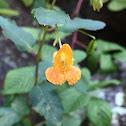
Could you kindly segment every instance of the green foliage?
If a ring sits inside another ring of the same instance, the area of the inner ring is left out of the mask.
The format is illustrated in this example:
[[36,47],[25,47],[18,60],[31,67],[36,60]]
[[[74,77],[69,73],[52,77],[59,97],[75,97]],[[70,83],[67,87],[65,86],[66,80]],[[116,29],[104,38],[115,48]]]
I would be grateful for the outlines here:
[[110,126],[111,121],[112,117],[112,114],[110,105],[106,102],[100,99],[94,98],[92,98],[86,108],[86,112],[87,116],[91,122],[93,126]]
[[30,109],[28,107],[27,101],[22,97],[21,96],[17,96],[11,104],[11,108],[19,115],[21,116],[28,115],[30,113]]
[[[100,68],[99,72],[102,73],[109,73],[114,72],[118,70],[117,65],[114,63],[113,58],[117,59],[115,57],[116,54],[120,54],[121,52],[125,52],[125,48],[124,48],[119,45],[115,43],[103,40],[97,40],[97,44],[96,51],[89,56],[88,58],[88,62],[89,66],[93,69],[91,70],[96,70],[96,69],[100,63]],[[116,53],[114,52],[117,51],[122,51],[118,53]],[[122,55],[122,60],[123,58],[125,62],[125,60],[123,56]],[[111,51],[114,54],[112,55],[111,56]],[[121,60],[121,57],[120,58]]]
[[9,8],[9,5],[6,0],[0,0],[0,8]]
[[81,29],[89,30],[94,31],[102,29],[105,27],[105,23],[100,21],[87,19],[75,18],[70,20],[68,22],[62,26],[60,26],[58,27],[60,31],[67,32],[73,32],[74,30]]
[[86,68],[82,68],[81,71],[82,76],[86,78],[88,82],[89,80],[90,82],[91,74],[88,68],[84,67]]
[[99,12],[102,7],[103,7],[103,3],[101,2],[104,0],[92,0],[92,3],[94,11],[98,10],[97,11]]
[[26,7],[28,7],[32,5],[34,0],[22,0],[22,1]]
[[20,51],[25,51],[29,49],[29,46],[33,46],[35,43],[35,41],[32,35],[26,32],[19,27],[17,26],[15,22],[8,19],[4,18],[0,16],[0,25],[3,31],[2,32],[4,35],[5,36],[13,41],[17,47]]
[[110,1],[108,5],[108,9],[112,11],[121,11],[125,9],[126,9],[126,0],[113,0],[111,1]]
[[119,85],[120,83],[121,82],[115,79],[113,80],[108,80],[100,82],[98,80],[96,83],[92,82],[89,87],[89,89],[90,91],[95,90],[99,88],[103,88],[110,85],[111,84]]
[[123,52],[116,53],[113,55],[113,59],[114,58],[120,61],[121,62],[126,64],[126,51],[121,51]]
[[96,40],[91,40],[88,46],[87,50],[87,54],[90,54],[94,52],[96,48]]
[[10,94],[21,93],[25,93],[30,91],[33,86],[34,82],[33,69],[33,67],[22,67],[24,68],[20,68],[13,70],[9,71],[6,76],[4,86],[3,94]]
[[10,108],[2,107],[0,109],[0,126],[11,126],[19,121],[19,117],[18,116],[15,112],[15,111]]
[[35,9],[33,9],[32,13],[34,13],[34,15],[38,21],[40,23],[38,24],[45,25],[60,24],[65,24],[69,19],[70,21],[69,15],[65,14],[65,12],[63,11],[52,10],[46,9],[42,7]]
[[75,90],[72,86],[71,88],[66,89],[60,93],[60,95],[64,109],[65,112],[68,113],[74,111],[83,107],[87,104],[89,100],[89,96],[88,95],[84,95]]
[[36,8],[40,7],[40,4],[43,8],[44,6],[45,8],[46,0],[34,0],[33,7],[31,8]]
[[87,56],[85,52],[80,50],[73,50],[73,51],[74,64],[76,64],[84,60]]
[[42,112],[44,113],[44,117],[48,120],[55,124],[57,124],[61,123],[63,115],[63,109],[60,98],[56,92],[55,93],[54,87],[48,82],[44,82],[46,83],[43,83],[38,86],[33,87],[33,88],[30,93],[30,99],[33,105],[33,109],[38,112]]

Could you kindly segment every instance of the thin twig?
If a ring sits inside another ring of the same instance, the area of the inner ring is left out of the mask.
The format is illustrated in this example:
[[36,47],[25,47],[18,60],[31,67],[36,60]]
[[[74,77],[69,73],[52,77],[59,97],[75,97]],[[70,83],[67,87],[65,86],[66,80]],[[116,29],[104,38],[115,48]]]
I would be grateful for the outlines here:
[[77,40],[76,43],[77,44],[84,48],[85,49],[87,49],[88,46],[81,42]]

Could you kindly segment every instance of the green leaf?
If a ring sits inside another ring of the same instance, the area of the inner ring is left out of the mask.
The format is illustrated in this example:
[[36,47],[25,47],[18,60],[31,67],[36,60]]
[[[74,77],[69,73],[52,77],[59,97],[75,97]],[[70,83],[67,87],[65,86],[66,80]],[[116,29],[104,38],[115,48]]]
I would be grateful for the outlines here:
[[27,102],[23,97],[19,96],[17,96],[11,104],[11,108],[19,115],[22,116],[27,115],[31,112],[30,111],[28,107]]
[[98,72],[103,73],[109,73],[117,71],[118,67],[117,66],[113,61],[111,55],[106,54],[102,54],[100,57],[100,71]]
[[17,26],[15,22],[5,18],[4,19],[1,15],[0,17],[0,25],[3,31],[2,32],[4,35],[5,36],[13,41],[17,47],[20,51],[25,51],[29,49],[29,46],[33,46],[34,45],[36,41],[34,39],[32,35],[26,32],[19,27]]
[[64,106],[64,111],[67,113],[74,111],[83,107],[87,104],[89,100],[89,96],[88,95],[84,95],[76,91],[76,88],[75,90],[72,86],[71,88],[69,88],[60,93],[60,96],[62,100],[63,108]]
[[123,52],[115,53],[113,56],[113,57],[121,62],[126,64],[126,51],[121,51]]
[[68,22],[62,26],[60,26],[57,28],[61,31],[66,32],[73,32],[75,30],[80,29],[84,29],[94,31],[102,29],[105,27],[105,23],[100,21],[87,19],[75,18],[70,20]]
[[77,83],[73,85],[74,88],[81,93],[86,94],[87,94],[89,86],[89,82],[85,75],[83,76],[82,74],[81,77],[79,81],[77,82],[75,82]]
[[73,51],[74,64],[76,64],[84,60],[87,56],[85,52],[80,50],[73,50]]
[[22,0],[22,1],[26,7],[28,7],[32,5],[33,4],[33,0]]
[[38,83],[40,83],[46,80],[47,80],[45,74],[45,72],[48,68],[53,66],[52,59],[53,58],[49,58],[48,60],[43,61],[39,63],[38,77]]
[[88,64],[92,70],[96,70],[96,69],[98,65],[101,53],[102,52],[96,51],[95,52],[91,54],[88,58]]
[[92,124],[94,126],[110,126],[111,121],[112,117],[112,114],[110,105],[106,102],[100,99],[94,98],[92,98],[86,108],[86,112],[87,116]]
[[91,40],[88,46],[87,50],[87,54],[90,54],[94,52],[96,48],[96,40]]
[[[65,115],[60,126],[80,126],[81,122],[81,120],[80,119],[69,115]],[[56,126],[49,121],[46,121],[46,126]]]
[[88,68],[84,67],[86,68],[82,68],[81,70],[82,76],[86,76],[84,77],[89,81],[90,81],[91,75],[91,74]]
[[126,49],[121,46],[115,43],[103,40],[99,40],[101,39],[97,40],[97,50],[102,52],[106,52],[119,50],[123,50]]
[[33,7],[31,8],[36,8],[40,7],[40,4],[43,8],[44,6],[45,8],[46,0],[34,0]]
[[69,19],[70,21],[70,18],[68,14],[64,14],[66,13],[63,11],[52,10],[43,8],[44,7],[39,7],[41,8],[33,9],[32,13],[33,11],[34,15],[38,21],[40,23],[38,24],[45,25],[60,24],[65,24]]
[[114,0],[110,1],[108,5],[108,9],[112,11],[121,11],[125,9],[126,8],[126,4],[125,0],[124,1],[120,0],[121,1],[117,0]]
[[13,16],[18,16],[19,14],[19,12],[15,10],[4,8],[0,8],[0,15],[4,15]]
[[22,67],[24,68],[20,68],[13,70],[9,71],[6,76],[4,86],[3,94],[10,94],[21,93],[25,93],[30,91],[34,84],[33,68],[34,67]]
[[44,82],[46,83],[41,84],[38,86],[33,87],[32,92],[31,90],[29,97],[30,95],[30,99],[33,105],[33,109],[38,112],[43,112],[44,114],[44,118],[45,116],[46,120],[48,120],[55,124],[57,124],[61,123],[63,114],[63,109],[60,98],[56,92],[55,91],[53,85],[48,82]]
[[9,6],[8,2],[4,0],[0,0],[0,8],[9,8]]
[[120,81],[115,79],[113,80],[108,80],[96,83],[91,83],[89,87],[89,89],[92,90],[90,91],[95,90],[99,88],[104,88],[104,87],[109,85],[112,84],[119,85],[120,83]]
[[[58,50],[54,47],[46,44],[44,44],[42,48],[41,55],[42,60],[48,60],[48,59],[53,57],[53,53],[57,51]],[[33,49],[37,54],[39,46],[37,45],[36,44],[33,48]],[[52,62],[52,61],[51,60],[51,62]]]
[[19,121],[19,119],[18,115],[14,112],[15,111],[10,108],[1,107],[0,110],[0,114],[2,117],[0,119],[0,126],[11,126]]

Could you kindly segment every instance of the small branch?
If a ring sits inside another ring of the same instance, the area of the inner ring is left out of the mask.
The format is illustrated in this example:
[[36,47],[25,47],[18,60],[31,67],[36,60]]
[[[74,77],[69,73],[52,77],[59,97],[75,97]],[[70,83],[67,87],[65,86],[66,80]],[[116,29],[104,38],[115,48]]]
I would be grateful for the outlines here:
[[[36,57],[36,64],[35,77],[35,84],[33,85],[38,85],[38,74],[39,62],[41,54],[42,47],[44,43],[46,36],[48,32],[48,25],[46,25],[45,30],[42,41],[40,43],[39,49],[37,54]],[[53,0],[52,4],[51,5],[50,10],[52,10],[54,5],[55,5],[56,0]]]
[[53,28],[49,28],[48,31],[49,32],[50,32],[56,29],[56,27],[51,27]]
[[84,48],[85,49],[89,48],[88,47],[88,46],[81,42],[77,40],[76,43],[77,44]]
[[77,30],[75,30],[73,34],[72,42],[71,47],[73,50],[74,48],[74,46],[77,40]]

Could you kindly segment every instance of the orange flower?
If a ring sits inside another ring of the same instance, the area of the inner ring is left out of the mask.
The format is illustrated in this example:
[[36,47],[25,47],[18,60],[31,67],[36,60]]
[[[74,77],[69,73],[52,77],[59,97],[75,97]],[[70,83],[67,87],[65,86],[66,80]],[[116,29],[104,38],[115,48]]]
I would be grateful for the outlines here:
[[53,54],[54,66],[47,69],[45,73],[46,77],[49,82],[57,85],[62,85],[65,81],[66,83],[66,79],[68,81],[69,85],[72,85],[76,83],[81,77],[81,72],[79,68],[75,66],[73,66],[73,55],[71,47],[67,44],[63,44],[63,46],[58,50],[60,51],[56,52]]

